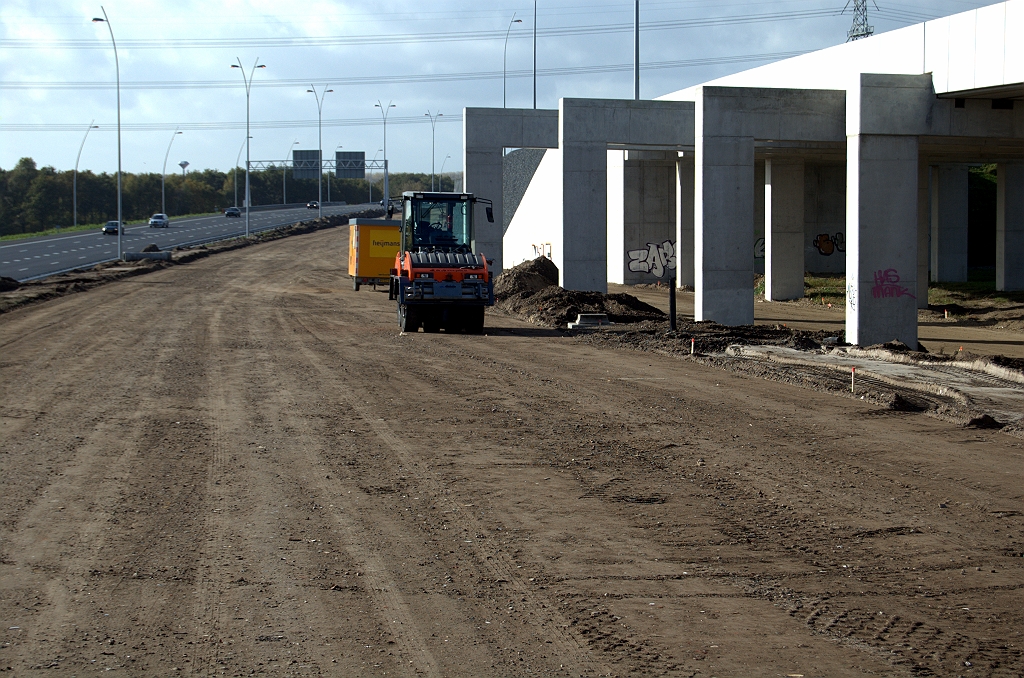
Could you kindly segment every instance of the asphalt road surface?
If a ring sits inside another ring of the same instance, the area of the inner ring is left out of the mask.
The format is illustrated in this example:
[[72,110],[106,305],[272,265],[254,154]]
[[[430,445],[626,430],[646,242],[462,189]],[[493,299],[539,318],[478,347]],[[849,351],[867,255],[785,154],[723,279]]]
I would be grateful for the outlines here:
[[347,227],[262,243],[7,312],[0,323],[0,668],[11,675],[232,676],[800,676],[811,677],[1019,676],[1024,674],[1024,459],[1019,438],[732,372],[668,355],[601,346],[489,311],[484,335],[400,333],[386,291],[354,290],[346,275]]
[[[0,244],[0,275],[22,281],[117,259],[117,235],[103,235],[98,228],[93,231],[82,231],[70,234],[23,239]],[[222,214],[171,220],[169,229],[151,228],[147,225],[127,226],[122,237],[123,252],[138,252],[150,244],[156,244],[162,250],[185,244],[208,241],[241,235],[245,233],[245,215],[240,218],[227,218]],[[255,232],[273,228],[317,215],[316,211],[302,207],[280,210],[254,211],[250,216],[250,231]],[[325,215],[344,214],[365,209],[370,205],[327,206],[322,210]]]

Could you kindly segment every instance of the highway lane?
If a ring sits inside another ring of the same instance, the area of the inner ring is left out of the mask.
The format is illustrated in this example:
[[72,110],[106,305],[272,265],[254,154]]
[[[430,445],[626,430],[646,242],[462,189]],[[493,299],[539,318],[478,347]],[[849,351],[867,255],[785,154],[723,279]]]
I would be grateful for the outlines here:
[[[117,239],[115,235],[103,235],[98,228],[94,230],[11,241],[0,244],[0,275],[24,281],[117,259]],[[235,219],[218,215],[172,219],[168,229],[151,228],[146,224],[126,227],[122,240],[123,252],[137,252],[152,243],[164,250],[190,243],[204,242],[245,234],[245,218]],[[316,211],[300,207],[280,210],[254,211],[250,216],[250,232],[257,232],[315,217]],[[373,205],[344,205],[323,208],[324,215],[345,214],[370,208]]]

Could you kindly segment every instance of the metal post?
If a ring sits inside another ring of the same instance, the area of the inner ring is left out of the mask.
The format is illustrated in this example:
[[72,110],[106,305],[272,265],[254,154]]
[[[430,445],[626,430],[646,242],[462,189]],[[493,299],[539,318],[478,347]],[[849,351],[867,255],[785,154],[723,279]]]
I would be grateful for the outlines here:
[[176,128],[175,132],[172,134],[165,156],[162,169],[161,186],[161,211],[163,214],[167,214],[165,203],[165,184],[166,164],[173,141],[176,135],[183,134]]
[[123,229],[122,216],[122,165],[121,132],[120,97],[119,74],[119,61],[117,52],[116,43],[110,22],[102,5],[103,19],[94,18],[92,22],[103,22],[107,24],[114,50],[117,88],[117,130],[118,164],[117,187],[118,253],[118,259],[122,259],[122,233]]
[[534,0],[533,45],[533,109],[537,109],[537,0]]
[[431,191],[434,191],[435,179],[435,174],[434,170],[435,166],[435,141],[436,121],[438,117],[442,117],[444,115],[439,112],[432,116],[430,115],[429,110],[425,115],[429,117],[432,125],[432,148],[431,171]]
[[250,176],[250,91],[254,73],[257,68],[266,68],[266,66],[259,64],[259,58],[257,57],[248,77],[246,77],[240,58],[236,57],[238,64],[230,67],[237,68],[241,71],[246,91],[246,156],[247,160],[246,164],[245,203],[246,210],[245,225],[245,236],[249,238],[249,215],[251,207]]
[[236,162],[232,172],[234,189],[234,206],[238,208],[237,192],[237,182],[235,178],[237,167],[240,161],[241,150],[245,147],[246,142],[244,140],[243,143],[240,147],[238,154],[236,156]]
[[507,52],[507,43],[512,24],[517,23],[522,23],[522,20],[515,19],[516,14],[515,11],[509,25],[506,34],[503,56],[503,108],[506,108],[506,74]]
[[670,330],[675,331],[677,326],[676,311],[676,288],[677,284],[675,276],[673,275],[670,282],[669,299]]
[[640,7],[639,0],[635,0],[634,35],[634,72],[635,90],[634,97],[638,102],[640,99],[640,20]]
[[77,155],[73,179],[73,225],[77,227],[77,174],[79,165],[80,157],[90,130],[98,127],[93,124],[95,120],[92,120],[84,135]]

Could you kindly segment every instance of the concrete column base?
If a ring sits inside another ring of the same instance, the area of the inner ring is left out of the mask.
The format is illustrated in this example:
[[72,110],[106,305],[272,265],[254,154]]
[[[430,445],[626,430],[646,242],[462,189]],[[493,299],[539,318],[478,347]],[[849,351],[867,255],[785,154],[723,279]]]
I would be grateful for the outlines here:
[[695,167],[695,181],[700,190],[699,195],[695,190],[695,320],[711,320],[726,325],[754,324],[753,272],[754,168],[754,141],[752,137],[728,136],[704,136],[697,143]]
[[847,286],[846,333],[848,342],[863,346],[897,340],[916,350],[918,344],[917,315],[918,140],[916,136],[862,135],[848,136],[847,241]]

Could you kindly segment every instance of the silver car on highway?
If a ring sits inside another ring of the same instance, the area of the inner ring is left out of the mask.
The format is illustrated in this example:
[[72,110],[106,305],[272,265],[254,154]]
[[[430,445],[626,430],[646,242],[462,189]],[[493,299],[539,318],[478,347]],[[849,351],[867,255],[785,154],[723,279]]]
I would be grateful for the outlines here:
[[155,213],[150,219],[148,223],[149,227],[154,228],[169,228],[169,218],[166,214],[160,213]]

